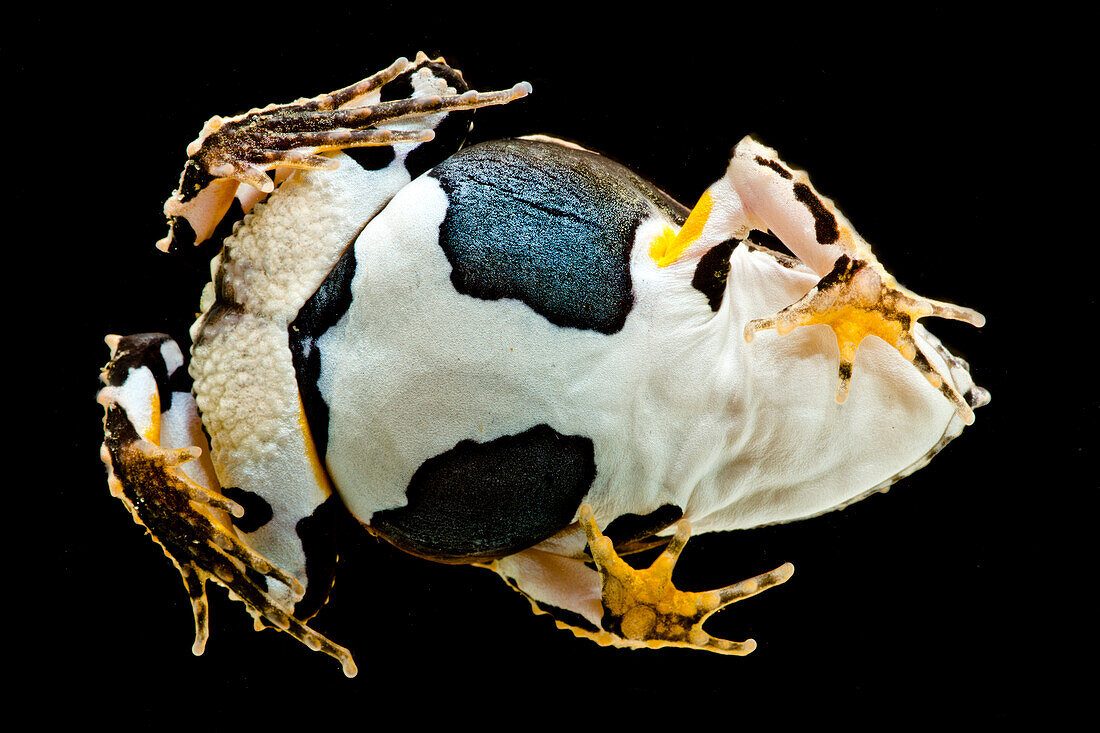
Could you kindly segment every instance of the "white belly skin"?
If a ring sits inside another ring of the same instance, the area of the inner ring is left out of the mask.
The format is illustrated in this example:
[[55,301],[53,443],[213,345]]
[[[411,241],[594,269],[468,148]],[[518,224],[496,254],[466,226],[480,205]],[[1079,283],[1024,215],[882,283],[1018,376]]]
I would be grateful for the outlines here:
[[330,409],[327,463],[336,488],[352,514],[368,525],[373,513],[406,505],[405,490],[420,464],[468,439],[482,443],[545,423],[563,435],[581,435],[593,440],[597,475],[586,497],[601,525],[625,513],[646,514],[667,503],[682,507],[695,532],[738,529],[808,517],[843,505],[892,480],[962,429],[951,405],[895,351],[875,338],[858,351],[849,400],[836,403],[836,340],[825,326],[802,328],[782,337],[770,331],[747,344],[742,337],[745,321],[779,311],[808,291],[818,280],[808,269],[784,267],[771,255],[740,246],[735,249],[722,307],[713,313],[683,267],[658,268],[649,255],[649,242],[669,223],[658,215],[638,228],[631,264],[635,303],[622,329],[610,335],[553,325],[519,300],[483,300],[459,293],[450,282],[451,266],[437,240],[448,202],[436,179],[423,177],[404,188],[356,239],[352,304],[340,321],[319,340],[322,358],[319,388]]

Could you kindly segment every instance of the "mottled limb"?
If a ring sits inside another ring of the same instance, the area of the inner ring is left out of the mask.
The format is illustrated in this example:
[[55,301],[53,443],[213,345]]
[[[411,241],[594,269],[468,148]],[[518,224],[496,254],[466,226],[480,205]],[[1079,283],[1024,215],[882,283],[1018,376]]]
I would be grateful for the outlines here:
[[[435,122],[423,118],[438,114],[507,103],[530,94],[531,86],[525,82],[503,91],[483,93],[471,90],[458,94],[425,95],[407,99],[368,103],[368,97],[402,74],[431,61],[421,53],[413,63],[402,57],[384,70],[344,89],[282,105],[271,105],[231,118],[214,117],[208,120],[198,138],[187,147],[188,157],[178,188],[164,205],[173,229],[178,218],[185,218],[193,231],[195,245],[209,238],[233,201],[238,184],[246,184],[266,194],[276,187],[267,172],[276,168],[332,171],[339,163],[320,153],[350,148],[427,142],[433,139]],[[417,129],[389,130],[377,126],[421,120]],[[172,232],[157,245],[166,251],[174,240]]]
[[828,325],[836,335],[840,355],[836,400],[843,403],[847,397],[855,356],[862,339],[872,335],[883,339],[917,367],[929,382],[951,402],[960,418],[967,424],[974,423],[973,409],[954,386],[949,375],[942,374],[925,355],[913,333],[921,317],[934,316],[962,321],[978,327],[984,325],[985,318],[974,310],[923,298],[903,288],[877,263],[841,255],[830,273],[825,276],[802,298],[773,316],[749,321],[743,330],[746,341],[752,341],[757,331],[774,328],[782,336],[801,326],[820,324]]
[[143,525],[179,570],[192,604],[196,630],[193,653],[202,654],[208,637],[208,607],[205,588],[208,579],[226,587],[234,597],[244,601],[255,618],[262,617],[307,645],[338,659],[349,677],[357,672],[350,653],[309,628],[280,605],[268,591],[266,578],[289,587],[299,599],[305,591],[298,580],[241,542],[224,512],[240,518],[245,513],[241,506],[208,487],[202,486],[184,472],[184,465],[200,457],[199,447],[166,448],[159,445],[161,390],[166,376],[162,354],[166,344],[179,353],[173,342],[163,335],[147,334],[123,338],[109,337],[113,355],[101,376],[106,385],[97,396],[105,411],[102,457],[109,470],[108,481],[112,494],[123,502],[137,524]]
[[589,548],[602,580],[603,629],[615,638],[606,642],[618,646],[640,648],[685,647],[729,655],[746,655],[756,648],[755,640],[735,642],[710,636],[702,627],[709,617],[726,606],[785,582],[793,574],[793,565],[787,563],[772,571],[719,589],[701,592],[684,592],[674,587],[671,577],[675,564],[689,537],[690,531],[687,521],[679,521],[675,534],[665,549],[649,568],[637,571],[618,556],[610,539],[602,534],[595,523],[592,510],[586,505],[581,508],[579,520],[588,540]]
[[712,238],[747,229],[772,233],[801,261],[822,279],[803,298],[773,316],[749,321],[743,333],[749,342],[757,331],[774,328],[782,335],[804,325],[827,324],[835,331],[840,351],[836,397],[842,403],[847,397],[855,354],[863,338],[875,334],[892,345],[950,400],[960,418],[968,424],[974,420],[972,408],[960,396],[949,377],[921,355],[913,331],[919,318],[930,316],[949,318],[981,326],[985,319],[973,310],[924,298],[902,288],[878,261],[867,242],[863,240],[831,200],[819,194],[806,173],[783,162],[775,151],[748,137],[738,143],[725,176],[708,190],[716,202]]

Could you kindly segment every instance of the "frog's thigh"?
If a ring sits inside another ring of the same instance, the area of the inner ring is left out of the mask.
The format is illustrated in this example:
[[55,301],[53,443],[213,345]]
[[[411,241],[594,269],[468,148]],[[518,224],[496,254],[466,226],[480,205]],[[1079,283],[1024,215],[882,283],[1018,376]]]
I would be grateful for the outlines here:
[[601,597],[601,579],[598,572],[587,566],[581,558],[567,557],[551,552],[533,548],[497,561],[492,567],[510,586],[524,594],[531,603],[534,612],[548,614],[567,626],[594,634],[600,633],[603,613]]
[[296,606],[289,588],[269,586],[268,591],[303,618],[316,612],[326,600],[336,560],[329,527],[337,502],[316,452],[298,393],[286,329],[268,319],[228,310],[210,315],[193,349],[192,374],[204,423],[211,438],[212,458],[225,494],[245,508],[245,517],[233,520],[235,528],[249,546],[297,578],[306,587],[306,595]]

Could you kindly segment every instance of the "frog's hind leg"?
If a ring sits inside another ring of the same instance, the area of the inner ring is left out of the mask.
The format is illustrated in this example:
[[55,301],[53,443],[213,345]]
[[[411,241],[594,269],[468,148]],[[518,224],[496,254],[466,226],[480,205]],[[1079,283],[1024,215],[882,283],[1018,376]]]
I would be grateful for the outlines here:
[[294,635],[306,645],[338,659],[349,677],[356,671],[350,652],[307,627],[283,602],[268,591],[274,581],[301,597],[305,591],[298,579],[266,559],[240,539],[230,519],[246,516],[243,507],[223,494],[212,467],[195,404],[189,392],[175,387],[183,374],[183,356],[175,342],[163,334],[142,334],[128,337],[108,336],[112,356],[101,377],[106,384],[97,397],[105,409],[105,437],[101,454],[108,468],[111,493],[122,501],[137,524],[143,525],[180,572],[192,604],[196,630],[193,653],[202,654],[209,634],[205,585],[208,579],[226,587],[233,596],[245,602],[255,617]]
[[[579,525],[588,544],[589,555],[570,558],[536,548],[496,562],[491,567],[513,587],[528,596],[536,613],[551,613],[558,626],[603,645],[630,648],[682,647],[728,655],[747,655],[757,647],[754,639],[738,642],[712,637],[702,627],[706,620],[721,609],[787,581],[794,571],[790,562],[756,577],[715,590],[700,592],[683,592],[674,586],[670,576],[691,532],[686,521],[679,522],[665,549],[649,568],[638,570],[623,561],[610,539],[601,532],[588,505],[580,508]],[[590,559],[595,565],[595,571],[585,563]]]
[[701,251],[728,237],[745,238],[753,231],[772,232],[802,262],[810,267],[822,279],[804,297],[774,315],[749,320],[744,329],[745,339],[751,342],[758,331],[772,329],[783,335],[798,327],[819,324],[828,325],[836,336],[840,352],[836,398],[841,403],[847,398],[855,355],[863,338],[873,335],[882,338],[908,360],[952,403],[961,419],[968,424],[974,421],[973,411],[947,375],[924,355],[914,330],[920,318],[933,316],[963,321],[981,327],[985,318],[974,310],[924,298],[900,286],[876,259],[870,248],[831,201],[816,192],[806,173],[784,163],[773,150],[746,136],[737,146],[724,176],[709,188],[689,217],[679,238],[687,231],[690,241],[681,245],[686,252]]
[[[413,63],[401,57],[387,68],[343,89],[287,104],[271,105],[231,118],[214,117],[207,121],[198,138],[187,146],[188,157],[179,186],[164,205],[170,224],[170,234],[157,245],[166,251],[177,242],[177,221],[185,219],[190,230],[185,238],[198,244],[210,237],[237,197],[242,200],[245,212],[256,199],[272,191],[288,169],[333,170],[340,164],[322,153],[349,148],[423,143],[433,139],[436,127],[446,113],[504,104],[528,95],[532,88],[524,81],[507,90],[484,93],[466,89],[459,73],[420,53]],[[380,89],[405,74],[420,73],[425,67],[434,80],[411,98],[380,101]],[[446,81],[456,82],[464,88],[460,93]],[[242,183],[252,188],[243,193],[237,189]],[[275,181],[267,173],[276,169]]]
[[984,325],[984,316],[969,309],[920,297],[901,287],[877,263],[854,259],[842,254],[834,266],[804,297],[770,317],[754,319],[745,324],[744,334],[746,341],[751,342],[759,330],[774,329],[782,336],[802,325],[828,325],[836,335],[839,351],[837,402],[844,402],[848,394],[855,355],[862,340],[868,336],[877,336],[891,345],[917,368],[954,406],[958,415],[969,425],[975,419],[971,407],[956,388],[949,376],[942,374],[932,363],[914,335],[918,319],[929,315],[959,320],[978,326]]

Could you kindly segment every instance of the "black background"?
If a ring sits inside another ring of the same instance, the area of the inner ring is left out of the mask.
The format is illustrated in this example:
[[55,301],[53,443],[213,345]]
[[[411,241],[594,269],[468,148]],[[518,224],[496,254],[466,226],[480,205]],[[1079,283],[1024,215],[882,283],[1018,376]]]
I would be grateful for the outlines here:
[[[895,723],[918,718],[1005,722],[1035,713],[1051,715],[1073,702],[1058,655],[1079,650],[1073,605],[1066,597],[1076,560],[1050,540],[1096,485],[1090,475],[1096,403],[1074,344],[1055,335],[1061,315],[1095,307],[1095,297],[1074,284],[1078,240],[1044,237],[1052,222],[1034,198],[1057,177],[1029,166],[1095,152],[1095,144],[1059,129],[1061,144],[1051,149],[1033,120],[1061,121],[1054,81],[1080,81],[1082,56],[1068,39],[1075,19],[1059,19],[1060,52],[1049,56],[1034,44],[1053,33],[1036,19],[967,15],[940,6],[862,13],[768,9],[632,8],[614,15],[560,6],[520,7],[469,19],[461,8],[383,4],[361,10],[183,7],[173,19],[34,13],[13,23],[3,65],[12,75],[5,191],[15,263],[8,285],[18,293],[18,330],[9,331],[10,408],[20,426],[19,454],[33,474],[9,487],[19,506],[13,604],[21,685],[63,693],[41,718],[113,716],[135,722],[194,716],[286,721],[296,712],[371,725],[389,709],[419,719],[558,721],[586,727],[619,725],[636,710],[657,724],[662,711],[734,725],[754,720]],[[836,201],[898,279],[921,294],[974,307],[990,319],[982,330],[943,321],[931,325],[994,397],[972,426],[928,467],[883,495],[805,523],[692,539],[677,569],[677,583],[688,590],[715,587],[791,561],[797,570],[791,582],[713,618],[707,629],[720,637],[758,639],[758,651],[743,659],[671,650],[643,653],[600,648],[556,628],[489,572],[414,560],[364,535],[344,550],[332,601],[313,625],[355,653],[361,675],[347,681],[336,662],[272,631],[254,633],[243,608],[212,587],[212,632],[205,656],[193,658],[190,608],[177,572],[109,495],[98,454],[101,410],[94,400],[105,334],[166,330],[184,342],[207,273],[152,248],[165,229],[160,207],[177,182],[185,148],[207,117],[336,89],[417,50],[443,55],[480,90],[531,81],[532,97],[476,116],[474,140],[539,132],[572,139],[627,164],[689,206],[723,171],[733,144],[750,132],[811,175],[818,190]]]

